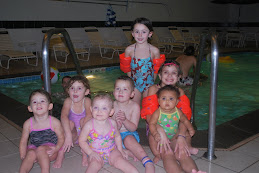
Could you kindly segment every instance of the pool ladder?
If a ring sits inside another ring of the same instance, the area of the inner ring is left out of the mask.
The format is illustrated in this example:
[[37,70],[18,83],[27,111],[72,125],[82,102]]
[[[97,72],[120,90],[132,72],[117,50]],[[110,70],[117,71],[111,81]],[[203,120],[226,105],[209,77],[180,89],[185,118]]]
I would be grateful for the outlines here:
[[[217,90],[217,83],[218,63],[218,47],[217,43],[216,34],[212,32],[211,37],[211,75],[210,77],[211,81],[210,96],[209,117],[208,141],[208,151],[204,153],[203,157],[204,157],[211,161],[211,160],[216,159],[216,157],[214,153],[215,145],[216,117],[216,110]],[[195,126],[195,114],[194,116],[195,110],[195,98],[198,82],[199,82],[200,72],[202,60],[204,56],[204,50],[206,42],[207,34],[203,34],[201,38],[199,49],[199,53],[197,59],[196,72],[195,70],[194,82],[192,87],[191,104],[192,114],[191,123],[192,121],[194,128]]]
[[68,33],[65,29],[61,28],[59,29],[51,29],[46,32],[43,39],[42,48],[42,57],[43,71],[43,75],[44,89],[50,93],[51,93],[50,81],[50,77],[49,58],[49,46],[50,38],[55,34],[62,34],[65,40],[66,44],[73,59],[77,72],[79,75],[83,75],[80,65],[80,64],[77,58],[72,42]]

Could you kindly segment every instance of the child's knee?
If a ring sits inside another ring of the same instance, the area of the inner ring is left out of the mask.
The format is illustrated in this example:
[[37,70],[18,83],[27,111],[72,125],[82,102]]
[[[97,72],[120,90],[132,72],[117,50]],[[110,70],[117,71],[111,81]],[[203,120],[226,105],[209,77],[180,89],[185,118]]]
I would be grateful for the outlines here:
[[32,159],[32,160],[36,159],[36,151],[34,150],[29,150],[26,155],[26,157]]

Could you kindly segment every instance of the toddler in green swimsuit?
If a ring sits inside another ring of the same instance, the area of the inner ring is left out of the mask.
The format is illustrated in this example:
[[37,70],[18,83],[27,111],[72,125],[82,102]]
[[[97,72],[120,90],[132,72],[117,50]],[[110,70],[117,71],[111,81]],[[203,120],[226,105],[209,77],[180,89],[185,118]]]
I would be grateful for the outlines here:
[[[195,132],[194,128],[190,122],[180,109],[176,108],[180,94],[178,88],[171,85],[166,85],[158,90],[157,95],[158,99],[159,107],[152,115],[149,124],[150,133],[154,138],[157,143],[156,145],[161,148],[166,147],[170,148],[170,151],[166,152],[163,150],[159,150],[162,157],[163,162],[170,162],[171,169],[175,172],[185,172],[200,173],[203,171],[199,171],[195,163],[190,156],[186,156],[176,157],[174,151],[175,147],[174,136],[178,131],[178,126],[179,122],[182,122],[188,130],[191,136],[193,136]],[[185,138],[185,133],[179,128],[180,131],[177,137]],[[165,130],[165,134],[160,134],[156,129],[161,127]],[[163,140],[168,140],[171,146],[163,146]],[[154,156],[159,158],[160,156]]]

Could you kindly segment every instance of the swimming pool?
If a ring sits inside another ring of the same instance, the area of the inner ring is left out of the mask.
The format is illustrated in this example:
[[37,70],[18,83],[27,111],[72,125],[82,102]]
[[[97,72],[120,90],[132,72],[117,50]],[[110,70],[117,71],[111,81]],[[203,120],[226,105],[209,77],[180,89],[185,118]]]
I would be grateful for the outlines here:
[[[235,59],[235,63],[226,64],[222,63],[219,64],[218,81],[217,111],[216,125],[217,125],[233,119],[237,117],[245,114],[258,108],[259,95],[257,89],[259,81],[257,76],[259,75],[258,63],[259,57],[259,53],[238,53],[233,54],[228,54],[231,58]],[[120,71],[119,67],[113,67],[111,68],[103,68],[95,70],[90,70],[90,73],[86,73],[86,75],[90,81],[91,89],[91,95],[93,95],[106,92],[111,94],[113,90],[114,82],[118,76],[125,74]],[[195,106],[195,120],[198,130],[203,130],[208,128],[209,114],[210,81],[209,79],[203,83],[197,90]],[[39,77],[39,79],[28,82],[24,82],[0,85],[0,92],[27,105],[28,103],[28,97],[32,90],[42,88],[43,84]],[[202,68],[201,72],[210,76],[210,63],[206,61],[202,63]],[[61,81],[51,85],[51,89],[52,93],[58,92],[62,92]],[[144,128],[144,121],[141,120],[139,127]],[[73,73],[66,73],[65,75],[73,75]]]

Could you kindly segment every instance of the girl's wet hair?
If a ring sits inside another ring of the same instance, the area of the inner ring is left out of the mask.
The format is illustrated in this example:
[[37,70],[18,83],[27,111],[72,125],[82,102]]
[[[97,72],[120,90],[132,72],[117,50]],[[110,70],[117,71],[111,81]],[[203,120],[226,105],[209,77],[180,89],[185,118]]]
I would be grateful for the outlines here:
[[163,91],[168,91],[175,92],[177,96],[178,99],[180,95],[180,92],[178,88],[174,86],[170,85],[165,85],[165,86],[159,89],[156,94],[157,94],[158,99]]
[[38,93],[44,95],[47,99],[49,103],[53,103],[51,97],[51,95],[46,91],[42,89],[38,89],[33,91],[32,92],[29,97],[29,106],[31,102],[31,98]]
[[125,75],[121,75],[123,76],[118,77],[115,82],[115,86],[117,82],[118,81],[120,80],[127,81],[131,84],[130,85],[131,89],[134,90],[134,81],[132,80],[133,79]]
[[152,23],[149,19],[142,17],[138,18],[136,18],[133,22],[131,26],[131,31],[135,30],[134,29],[135,24],[142,24],[146,26],[149,30],[151,32],[153,32],[153,28]]
[[93,100],[92,105],[97,101],[100,100],[107,100],[110,105],[109,105],[112,109],[113,107],[113,101],[110,95],[106,94],[99,94],[95,96]]
[[82,83],[85,87],[86,89],[90,89],[90,86],[89,81],[85,76],[81,75],[79,75],[71,77],[71,79],[69,81],[67,88],[70,88],[76,81]]
[[182,71],[181,70],[180,65],[177,61],[170,59],[168,60],[166,60],[161,66],[158,72],[158,74],[161,74],[162,71],[165,66],[175,66],[178,72],[178,76],[181,75],[182,75]]

